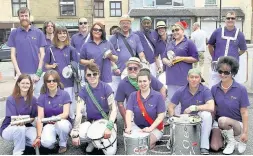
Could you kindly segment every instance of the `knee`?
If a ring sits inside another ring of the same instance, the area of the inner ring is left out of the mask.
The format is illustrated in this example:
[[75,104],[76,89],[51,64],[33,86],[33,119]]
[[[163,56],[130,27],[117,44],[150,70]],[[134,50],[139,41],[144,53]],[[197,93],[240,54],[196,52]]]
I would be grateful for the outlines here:
[[220,128],[224,128],[227,124],[226,123],[226,117],[220,117],[218,120],[218,125]]
[[23,138],[21,137],[25,136],[25,132],[26,128],[25,126],[15,126],[13,133],[13,137],[16,138]]
[[55,147],[56,141],[55,139],[48,137],[42,137],[41,140],[41,145],[46,148],[51,149],[53,149]]
[[81,124],[79,130],[79,134],[80,138],[85,139],[87,138],[87,133],[89,126],[90,128],[91,123],[89,122],[85,122]]
[[218,144],[215,144],[211,143],[210,148],[214,151],[216,152],[219,151],[219,150],[221,147],[220,148]]
[[64,133],[69,133],[71,129],[72,126],[71,125],[69,121],[67,120],[60,120],[62,121],[58,121],[55,125],[55,127],[58,131],[59,130]]

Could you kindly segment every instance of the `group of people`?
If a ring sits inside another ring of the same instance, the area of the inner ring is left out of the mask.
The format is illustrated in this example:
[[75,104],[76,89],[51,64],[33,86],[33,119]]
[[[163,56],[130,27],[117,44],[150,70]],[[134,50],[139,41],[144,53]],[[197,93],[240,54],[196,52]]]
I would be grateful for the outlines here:
[[[26,145],[36,147],[43,146],[52,150],[59,139],[59,153],[67,152],[67,141],[70,133],[73,145],[78,146],[83,142],[89,142],[85,152],[92,152],[96,145],[88,135],[90,126],[98,120],[106,119],[105,130],[102,135],[105,140],[113,136],[112,131],[117,131],[117,114],[119,110],[124,122],[124,133],[130,135],[134,132],[143,133],[148,133],[150,138],[150,148],[154,148],[157,141],[163,137],[165,116],[171,117],[181,114],[197,114],[202,118],[201,141],[201,154],[209,154],[209,148],[217,151],[223,147],[223,140],[226,144],[223,154],[232,154],[236,146],[241,154],[245,151],[248,138],[248,111],[249,101],[246,88],[234,78],[239,69],[239,56],[245,52],[247,47],[243,34],[235,26],[236,14],[231,11],[226,14],[226,26],[215,31],[208,42],[208,47],[213,61],[218,61],[212,74],[218,75],[219,79],[210,89],[201,83],[201,71],[199,67],[193,68],[193,64],[198,62],[199,58],[203,58],[203,45],[205,37],[199,40],[197,35],[193,35],[192,40],[185,36],[184,31],[188,26],[184,21],[175,23],[172,27],[172,34],[168,34],[166,24],[162,21],[157,22],[156,29],[152,30],[152,19],[144,16],[141,21],[141,30],[136,32],[131,31],[132,18],[127,15],[123,15],[113,35],[107,40],[104,25],[98,22],[93,24],[89,32],[87,18],[78,19],[79,32],[70,38],[66,27],[56,27],[53,21],[44,22],[44,33],[30,24],[30,12],[28,8],[19,8],[18,13],[21,26],[11,32],[7,43],[11,48],[11,57],[13,65],[18,77],[12,95],[8,97],[6,104],[6,116],[1,127],[0,133],[3,138],[14,142],[13,154],[23,154]],[[73,61],[78,64],[82,78],[82,87],[77,93],[74,89],[75,78],[71,77],[66,78],[63,72]],[[12,116],[21,116],[28,115],[32,118],[29,123],[11,124]],[[103,153],[111,155],[116,154],[117,148],[117,139],[104,149]],[[60,121],[41,122],[45,118],[49,118],[55,116],[59,117]],[[157,77],[161,72],[165,72],[166,82],[160,82]],[[224,43],[232,38],[236,41],[230,43],[224,48]],[[199,24],[194,22],[194,30],[198,30]],[[241,136],[237,142],[234,136]],[[37,122],[35,127],[30,123]],[[202,48],[196,47],[201,44]]]

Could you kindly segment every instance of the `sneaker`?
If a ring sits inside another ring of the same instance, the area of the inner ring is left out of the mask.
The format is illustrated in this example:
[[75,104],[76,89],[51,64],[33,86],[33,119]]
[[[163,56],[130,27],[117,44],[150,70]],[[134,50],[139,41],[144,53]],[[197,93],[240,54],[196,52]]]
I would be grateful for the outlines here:
[[90,153],[91,152],[93,151],[95,147],[94,146],[91,142],[90,142],[86,148],[86,152]]
[[240,141],[237,143],[238,152],[241,154],[245,152],[246,148],[246,144]]
[[209,150],[204,148],[201,148],[200,151],[202,155],[209,155]]
[[67,147],[63,147],[61,145],[58,151],[59,154],[65,153],[67,151]]

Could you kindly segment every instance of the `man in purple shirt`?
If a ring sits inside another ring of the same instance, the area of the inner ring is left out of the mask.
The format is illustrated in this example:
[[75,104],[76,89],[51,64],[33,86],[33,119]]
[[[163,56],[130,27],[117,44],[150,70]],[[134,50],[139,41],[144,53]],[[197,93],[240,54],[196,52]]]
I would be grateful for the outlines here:
[[54,36],[55,24],[51,21],[45,21],[44,24],[43,29],[45,36],[45,37],[47,44],[45,48],[46,50],[52,43],[52,41]]
[[[208,42],[208,46],[209,52],[212,57],[212,66],[213,66],[211,74],[209,86],[210,88],[214,85],[218,83],[220,80],[219,75],[215,70],[215,65],[220,56],[231,56],[235,58],[239,61],[239,56],[243,54],[247,49],[245,38],[242,32],[240,32],[238,28],[235,27],[236,20],[236,16],[235,12],[231,11],[230,11],[226,14],[225,27],[219,28],[214,31],[210,38]],[[240,83],[244,83],[241,81],[243,81],[245,73],[242,72],[244,71],[240,69],[238,74],[236,75],[235,80]],[[240,49],[240,51],[237,50]]]
[[150,70],[152,75],[156,77],[158,68],[160,64],[159,63],[159,62],[155,56],[155,45],[157,41],[158,37],[157,31],[153,30],[151,30],[152,24],[152,19],[149,17],[143,17],[141,20],[141,24],[142,30],[140,31],[135,32],[139,37],[141,42],[144,49],[144,53],[148,62],[149,62],[150,66]]
[[[117,67],[113,69],[114,76],[112,77],[113,81],[112,87],[114,92],[116,92],[119,83],[121,79],[120,75],[126,67],[125,64],[131,56],[132,57],[138,55],[142,62],[147,63],[144,52],[139,36],[135,34],[131,31],[131,24],[132,18],[131,18],[127,15],[123,15],[121,19],[120,20],[120,27],[121,31],[110,38],[111,43],[112,43],[114,48],[116,51],[118,56]],[[129,49],[128,47],[127,45],[129,45]],[[127,44],[124,43],[126,42]]]
[[[88,24],[88,20],[85,18],[79,18],[78,23],[79,32],[73,35],[71,39],[71,45],[75,48],[76,48],[77,51],[80,56],[80,51],[84,43],[86,43],[90,38],[90,34],[88,29],[89,25]],[[84,66],[80,64],[80,69],[82,77],[82,83],[84,83]]]
[[201,72],[196,68],[189,70],[188,74],[187,79],[189,83],[186,85],[178,89],[172,97],[168,112],[171,117],[174,115],[174,109],[180,102],[181,104],[181,114],[196,114],[196,113],[202,118],[201,139],[201,154],[209,154],[209,140],[210,134],[212,127],[212,118],[211,114],[214,110],[214,102],[210,89],[209,89],[205,86],[201,84]]
[[[115,99],[117,102],[119,109],[119,111],[122,116],[124,121],[125,121],[125,116],[126,110],[124,106],[124,101],[127,100],[128,100],[129,95],[133,92],[139,90],[138,86],[137,85],[137,75],[141,69],[142,66],[139,59],[135,57],[131,57],[127,63],[126,62],[127,68],[128,76],[121,80],[118,86],[118,88],[116,94]],[[158,80],[153,76],[151,76],[151,84],[152,89],[161,93],[164,99],[166,98],[166,89],[164,85]]]
[[40,96],[39,95],[39,92],[43,82],[40,78],[42,74],[43,61],[45,53],[44,46],[46,46],[46,42],[45,37],[42,31],[38,29],[31,25],[30,18],[30,12],[28,8],[20,8],[18,11],[18,16],[20,21],[21,27],[19,27],[11,32],[11,33],[8,40],[8,46],[11,47],[11,59],[15,70],[18,76],[22,73],[30,74],[32,77],[34,83],[36,83],[34,92],[36,97]]

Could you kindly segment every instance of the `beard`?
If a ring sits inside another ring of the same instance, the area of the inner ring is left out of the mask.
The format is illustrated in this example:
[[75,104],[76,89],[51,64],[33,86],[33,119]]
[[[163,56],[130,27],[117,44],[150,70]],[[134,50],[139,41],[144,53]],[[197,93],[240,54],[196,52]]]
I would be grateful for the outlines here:
[[30,25],[30,21],[28,20],[21,20],[20,23],[22,27],[28,27]]

